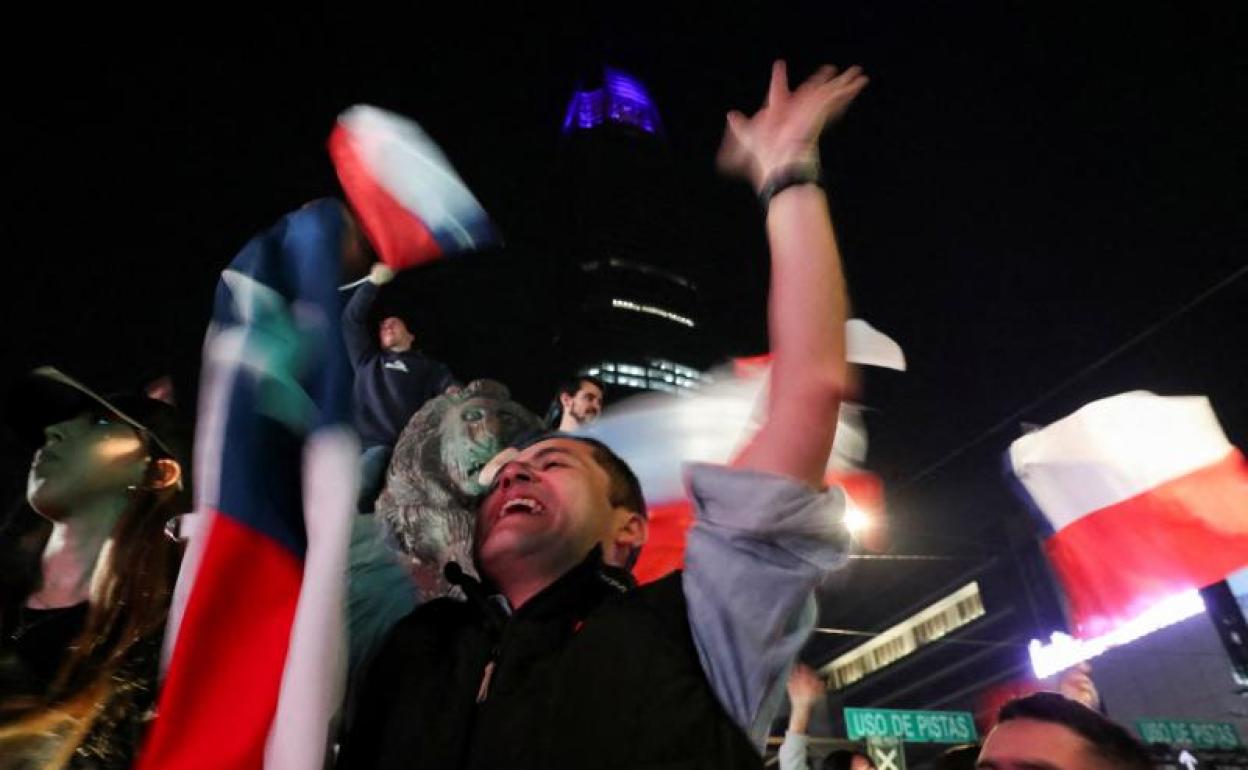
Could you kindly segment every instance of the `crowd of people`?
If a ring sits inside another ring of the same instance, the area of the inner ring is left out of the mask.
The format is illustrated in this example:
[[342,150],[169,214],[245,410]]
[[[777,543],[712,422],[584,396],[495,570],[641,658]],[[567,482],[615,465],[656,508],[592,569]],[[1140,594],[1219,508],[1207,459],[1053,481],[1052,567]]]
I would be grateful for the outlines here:
[[[729,466],[696,465],[687,482],[696,513],[682,570],[640,587],[629,572],[648,536],[647,508],[637,476],[607,445],[577,433],[607,408],[605,384],[577,374],[559,385],[544,430],[523,432],[482,470],[469,563],[436,564],[457,591],[422,603],[383,633],[378,648],[360,658],[332,762],[338,768],[585,767],[757,767],[788,683],[792,719],[780,755],[782,767],[810,767],[803,736],[810,707],[824,692],[809,670],[790,671],[815,622],[814,592],[827,573],[844,565],[852,541],[843,521],[845,496],[823,482],[841,400],[850,383],[843,332],[848,304],[839,252],[820,175],[818,141],[826,125],[844,113],[868,81],[859,68],[822,68],[793,90],[778,62],[763,106],[751,116],[730,112],[719,162],[724,172],[747,180],[761,200],[771,257],[769,336],[774,359],[764,425]],[[10,398],[7,419],[34,451],[25,503],[6,523],[0,542],[0,768],[118,768],[131,766],[154,719],[160,654],[182,546],[169,522],[190,509],[189,427],[173,406],[149,396],[102,395],[58,370],[34,371]],[[426,403],[464,388],[446,365],[422,354],[411,323],[376,306],[391,269],[379,264],[343,308],[344,343],[355,371],[355,425],[361,441],[359,516],[372,516],[403,430]],[[1139,744],[1093,709],[1057,694],[1033,696],[1008,705],[978,754],[978,768],[1146,768]],[[868,756],[850,753],[827,758],[824,767],[870,767]],[[347,227],[343,250],[370,252],[357,227]]]

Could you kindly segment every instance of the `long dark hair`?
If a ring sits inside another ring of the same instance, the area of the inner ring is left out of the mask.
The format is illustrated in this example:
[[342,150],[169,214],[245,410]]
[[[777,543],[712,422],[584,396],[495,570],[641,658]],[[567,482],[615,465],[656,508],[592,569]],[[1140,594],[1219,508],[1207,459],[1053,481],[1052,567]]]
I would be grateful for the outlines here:
[[72,646],[72,653],[62,665],[48,695],[54,699],[68,696],[98,676],[115,668],[135,645],[146,637],[163,632],[180,561],[180,545],[165,535],[166,521],[181,512],[171,506],[177,490],[153,490],[141,487],[134,491],[131,503],[119,519],[100,554],[92,577],[87,617],[83,630]]
[[[127,667],[126,677],[155,675],[156,655],[167,617],[181,554],[180,544],[165,535],[166,522],[183,510],[178,488],[155,489],[142,484],[129,492],[131,498],[100,552],[91,576],[86,621],[46,692],[13,693],[0,704],[0,721],[12,723],[16,732],[46,731],[48,718],[71,720],[66,746],[71,749],[91,727],[100,704],[108,700],[118,684],[117,670]],[[15,512],[0,533],[0,568],[4,568],[0,591],[0,624],[9,627],[17,610],[41,584],[41,556],[52,526],[27,505]],[[139,664],[133,663],[136,654],[143,658]]]

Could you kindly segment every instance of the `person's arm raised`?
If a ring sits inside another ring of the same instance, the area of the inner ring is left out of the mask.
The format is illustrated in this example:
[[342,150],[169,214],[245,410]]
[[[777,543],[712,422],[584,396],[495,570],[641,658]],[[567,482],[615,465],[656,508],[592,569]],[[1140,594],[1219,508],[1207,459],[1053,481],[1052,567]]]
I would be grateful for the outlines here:
[[826,695],[826,685],[816,672],[804,664],[797,663],[790,674],[787,686],[790,703],[790,716],[786,733],[778,753],[780,770],[810,770],[807,756],[809,743],[808,728],[811,713],[816,703]]
[[368,279],[356,289],[344,308],[342,319],[343,336],[352,365],[356,367],[363,366],[368,360],[381,352],[375,325],[369,325],[370,313],[381,286],[393,279],[393,270],[381,263],[375,263],[369,273]]
[[857,66],[840,73],[825,65],[795,90],[789,91],[785,64],[775,63],[765,106],[749,118],[737,112],[730,113],[719,162],[724,171],[745,177],[766,200],[766,223],[772,263],[768,318],[773,363],[766,421],[761,429],[732,465],[792,477],[817,488],[821,487],[834,436],[840,402],[848,383],[844,331],[849,304],[826,196],[814,182],[818,174],[818,138],[826,126],[842,114],[868,81]]

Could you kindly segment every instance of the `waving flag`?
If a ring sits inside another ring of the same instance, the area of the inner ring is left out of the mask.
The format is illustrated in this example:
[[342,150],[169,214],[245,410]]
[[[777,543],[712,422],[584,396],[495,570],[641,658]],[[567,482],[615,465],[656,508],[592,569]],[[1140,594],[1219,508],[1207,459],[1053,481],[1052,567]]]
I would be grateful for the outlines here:
[[360,105],[341,113],[329,141],[329,150],[341,184],[365,234],[383,261],[397,271],[459,252],[482,249],[498,239],[485,212],[436,145],[417,124],[401,116],[373,107]]
[[[649,538],[633,571],[640,584],[652,581],[682,566],[686,534],[693,522],[693,511],[684,489],[683,464],[691,462],[727,463],[743,448],[760,426],[764,415],[770,356],[734,360],[732,366],[715,373],[714,383],[689,396],[650,394],[634,397],[580,431],[607,444],[628,463],[637,475],[648,503]],[[841,409],[826,481],[843,487],[859,512],[879,512],[883,506],[882,486],[876,476],[860,469],[866,454],[867,438],[859,407],[845,402]],[[847,357],[851,363],[905,370],[904,352],[894,341],[859,318],[846,323]]]
[[1101,635],[1179,592],[1209,585],[1248,564],[1248,462],[1225,437],[1205,397],[1162,397],[1141,390],[1093,402],[1066,418],[1015,441],[1008,450],[1013,471],[1053,531],[1045,548],[1068,597],[1075,633],[1085,638]]
[[283,770],[321,770],[329,740],[330,719],[339,703],[342,676],[345,573],[350,521],[354,508],[358,446],[349,424],[351,373],[340,331],[339,262],[344,219],[340,203],[322,200],[294,212],[251,241],[222,274],[204,350],[203,379],[195,462],[198,520],[179,581],[167,646],[172,651],[154,722],[137,765],[144,770],[279,768]]

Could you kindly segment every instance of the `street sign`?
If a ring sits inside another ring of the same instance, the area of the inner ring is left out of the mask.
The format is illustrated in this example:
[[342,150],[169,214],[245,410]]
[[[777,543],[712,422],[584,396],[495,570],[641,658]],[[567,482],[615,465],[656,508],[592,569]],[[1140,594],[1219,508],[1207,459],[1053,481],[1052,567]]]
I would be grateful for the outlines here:
[[906,764],[903,744],[901,740],[897,738],[875,736],[867,738],[866,745],[868,756],[877,770],[906,770]]
[[1137,731],[1146,743],[1165,743],[1202,749],[1236,748],[1242,745],[1235,725],[1229,723],[1180,720],[1136,720]]
[[911,743],[961,743],[976,742],[977,736],[973,717],[969,712],[852,708],[844,708],[844,715],[848,736],[851,740],[874,737],[895,737]]

